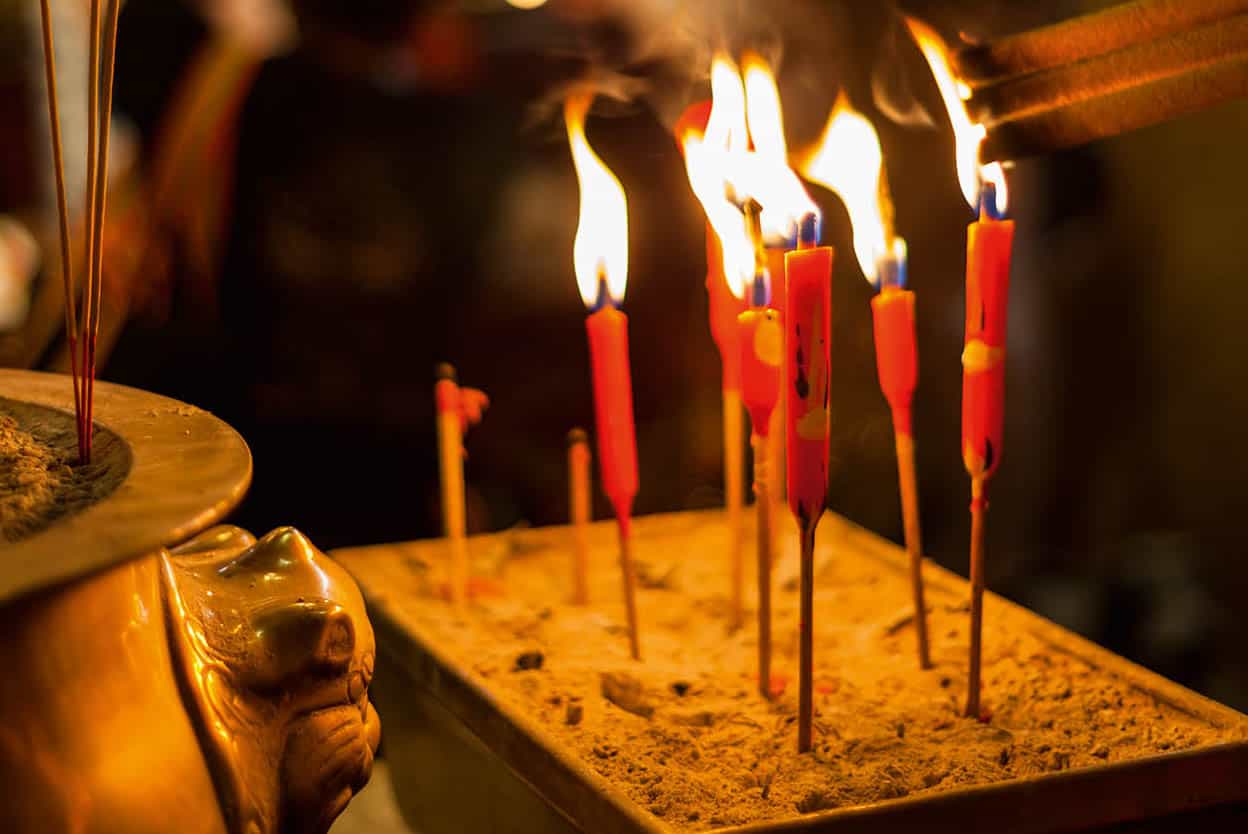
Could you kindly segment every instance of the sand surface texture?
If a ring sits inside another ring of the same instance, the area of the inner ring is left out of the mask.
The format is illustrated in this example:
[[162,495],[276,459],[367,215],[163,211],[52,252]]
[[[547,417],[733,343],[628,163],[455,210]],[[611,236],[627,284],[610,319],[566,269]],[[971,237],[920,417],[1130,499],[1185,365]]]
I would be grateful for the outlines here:
[[768,820],[1110,763],[1247,737],[1242,723],[1219,727],[1044,639],[1033,618],[993,597],[986,601],[984,689],[985,721],[964,718],[968,614],[963,592],[948,576],[929,568],[928,599],[934,669],[918,669],[908,582],[893,546],[832,515],[820,529],[815,604],[815,751],[803,756],[796,753],[797,667],[796,538],[788,518],[781,524],[774,587],[774,700],[761,697],[756,676],[756,626],[752,609],[741,629],[730,628],[726,529],[721,514],[701,513],[642,518],[636,529],[643,663],[629,659],[612,525],[594,525],[589,607],[568,605],[572,585],[570,535],[566,529],[522,530],[472,540],[476,597],[462,615],[445,603],[441,575],[446,550],[439,542],[361,549],[343,555],[375,608],[464,667],[498,702],[539,722],[558,742],[669,826],[690,831]]

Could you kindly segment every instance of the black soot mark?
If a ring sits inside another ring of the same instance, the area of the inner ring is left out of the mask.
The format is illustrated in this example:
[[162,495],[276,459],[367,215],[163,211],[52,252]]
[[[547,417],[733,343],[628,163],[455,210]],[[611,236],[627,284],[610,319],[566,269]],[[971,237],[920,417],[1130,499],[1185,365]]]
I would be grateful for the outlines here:
[[795,356],[795,360],[796,378],[794,384],[796,392],[799,398],[804,400],[809,395],[809,382],[806,376],[805,360],[803,356],[801,345],[801,330],[800,325],[796,325],[795,329],[797,345]]

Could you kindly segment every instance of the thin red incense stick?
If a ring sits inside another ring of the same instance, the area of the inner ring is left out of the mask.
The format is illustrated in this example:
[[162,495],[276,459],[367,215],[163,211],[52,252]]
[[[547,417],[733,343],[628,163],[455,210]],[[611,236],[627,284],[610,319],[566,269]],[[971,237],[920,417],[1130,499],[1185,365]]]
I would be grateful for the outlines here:
[[41,0],[42,33],[50,128],[57,195],[61,246],[61,266],[65,307],[65,325],[69,348],[75,407],[75,414],[80,461],[84,456],[84,439],[82,429],[82,407],[77,350],[77,322],[76,299],[74,294],[70,231],[61,128],[59,113],[59,99],[56,72],[53,26],[49,0]]
[[97,157],[93,160],[96,170],[93,180],[91,231],[93,242],[91,250],[90,279],[88,287],[90,315],[85,323],[87,330],[84,347],[85,397],[85,463],[90,461],[93,437],[94,384],[96,372],[96,350],[98,339],[103,278],[103,239],[107,202],[108,163],[113,86],[119,9],[119,0],[111,0],[106,14],[101,66],[96,70],[102,74],[102,105],[97,114],[99,137]]
[[91,418],[87,398],[88,351],[85,336],[91,314],[93,294],[92,289],[95,239],[94,232],[94,207],[95,183],[97,172],[99,112],[99,61],[101,28],[100,23],[100,0],[91,0],[90,7],[88,73],[88,114],[87,185],[84,203],[85,221],[85,243],[84,266],[87,285],[83,303],[82,317],[75,344],[82,352],[80,365],[82,374],[79,380],[81,408],[78,429],[81,440],[80,458],[82,463],[89,463]]

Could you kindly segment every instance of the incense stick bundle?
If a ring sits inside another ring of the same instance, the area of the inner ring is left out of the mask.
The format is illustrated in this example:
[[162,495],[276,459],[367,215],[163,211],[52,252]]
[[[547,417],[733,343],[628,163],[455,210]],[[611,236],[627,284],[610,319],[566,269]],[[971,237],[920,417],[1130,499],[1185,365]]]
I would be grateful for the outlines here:
[[1244,96],[1248,89],[1248,51],[1230,59],[1103,95],[1000,121],[990,125],[980,156],[985,161],[1023,158],[1077,146],[1201,111]]
[[963,49],[954,56],[954,69],[962,80],[974,87],[999,79],[1025,75],[1071,64],[1179,34],[1248,12],[1248,0],[1136,0],[1097,12]]
[[90,463],[93,434],[93,395],[103,276],[103,235],[107,198],[109,144],[116,47],[120,0],[110,0],[104,8],[99,0],[91,0],[89,57],[87,190],[85,202],[86,232],[84,265],[87,279],[81,319],[78,314],[73,276],[72,253],[55,62],[54,35],[49,0],[41,0],[41,16],[50,127],[57,191],[67,338],[70,348],[80,463]]
[[1200,3],[1181,3],[1176,0],[1144,0],[1113,9],[963,50],[955,56],[955,67],[972,91],[967,107],[973,119],[987,124],[988,134],[981,153],[984,160],[1015,158],[1042,153],[1115,135],[1209,107],[1248,93],[1248,0],[1216,0]]

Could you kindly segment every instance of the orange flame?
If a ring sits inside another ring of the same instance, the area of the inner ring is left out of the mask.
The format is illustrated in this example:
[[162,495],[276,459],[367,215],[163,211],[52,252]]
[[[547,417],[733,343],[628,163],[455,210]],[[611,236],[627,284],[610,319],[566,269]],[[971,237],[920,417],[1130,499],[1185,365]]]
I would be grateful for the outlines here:
[[949,49],[941,37],[927,25],[912,17],[906,17],[906,24],[928,63],[949,116],[955,136],[957,173],[964,197],[972,208],[978,207],[982,182],[992,183],[996,189],[996,207],[999,213],[1004,213],[1009,202],[1004,171],[999,161],[982,166],[979,161],[979,151],[987,132],[983,124],[972,122],[964,102],[970,97],[970,90],[954,73],[949,63]]
[[680,137],[691,187],[702,206],[712,229],[721,243],[724,273],[729,289],[739,298],[744,297],[745,289],[753,274],[754,252],[743,214],[729,198],[728,172],[732,159],[748,152],[749,139],[746,123],[745,91],[735,66],[727,56],[718,53],[713,60],[711,73],[712,107],[704,134],[692,128]]
[[831,114],[820,140],[809,149],[797,156],[797,167],[804,177],[829,189],[838,195],[846,207],[852,226],[855,252],[864,276],[873,284],[878,284],[881,261],[888,256],[905,257],[905,244],[893,232],[893,209],[884,178],[883,156],[878,136],[872,124],[861,114],[853,110],[842,93]]
[[761,204],[764,236],[793,240],[802,215],[819,211],[788,164],[779,94],[772,74],[760,57],[747,54],[745,79],[729,57],[717,53],[711,67],[712,108],[704,133],[691,128],[680,137],[690,184],[722,246],[725,276],[734,294],[742,298],[754,272],[755,252],[740,205],[752,198]]
[[564,114],[569,142],[580,189],[580,204],[578,225],[574,246],[574,266],[579,291],[587,308],[593,308],[598,301],[600,283],[605,282],[607,293],[616,305],[623,300],[626,290],[628,266],[628,222],[626,196],[619,181],[591,148],[585,136],[584,122],[594,96],[593,91],[577,91],[565,100]]

